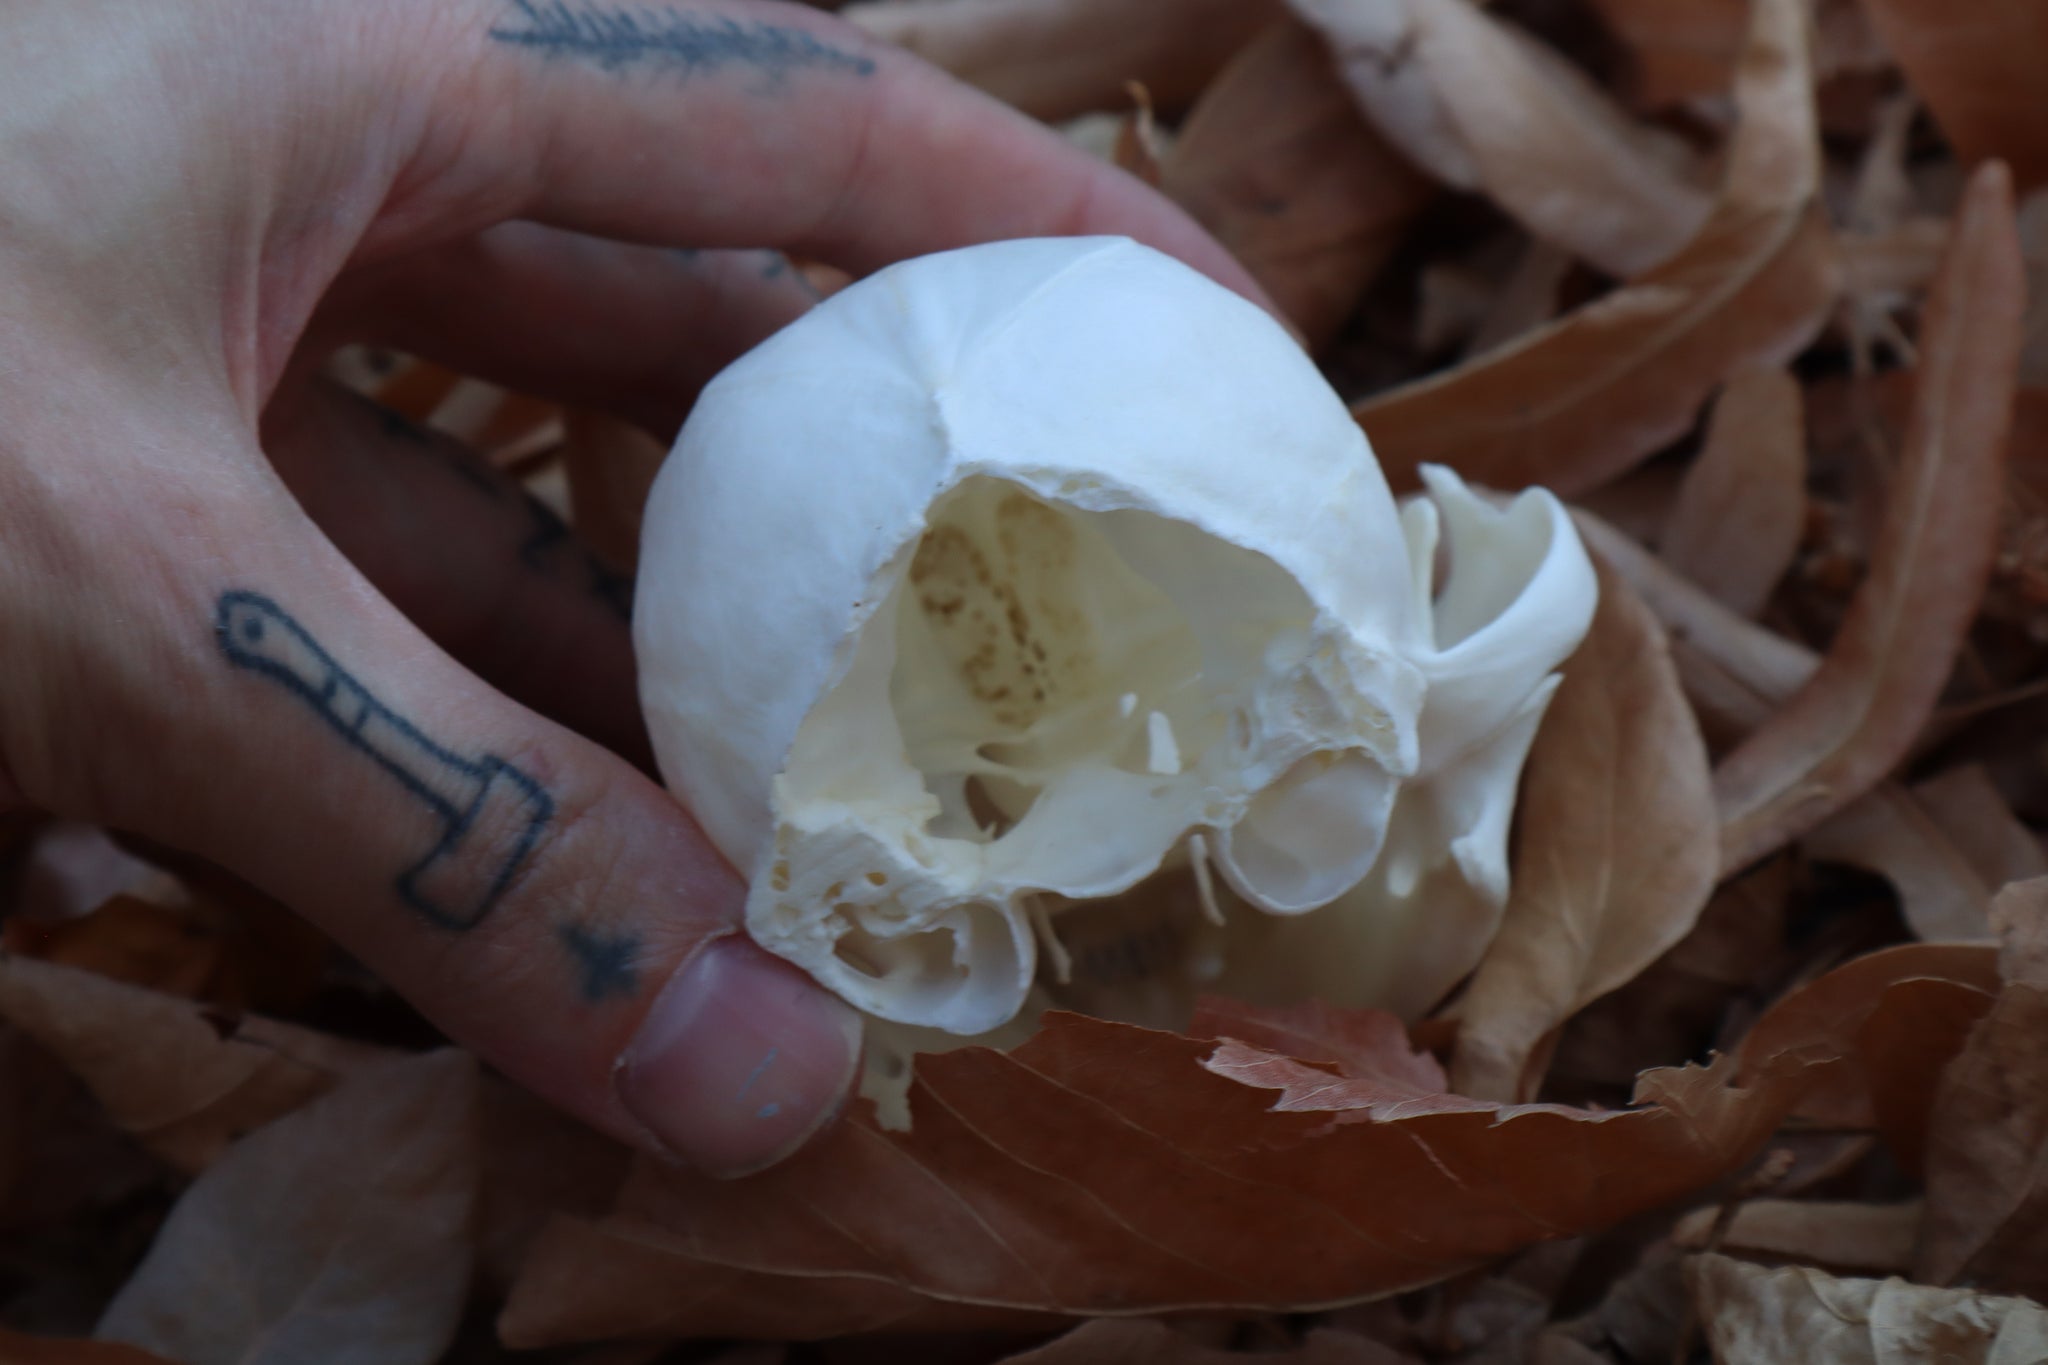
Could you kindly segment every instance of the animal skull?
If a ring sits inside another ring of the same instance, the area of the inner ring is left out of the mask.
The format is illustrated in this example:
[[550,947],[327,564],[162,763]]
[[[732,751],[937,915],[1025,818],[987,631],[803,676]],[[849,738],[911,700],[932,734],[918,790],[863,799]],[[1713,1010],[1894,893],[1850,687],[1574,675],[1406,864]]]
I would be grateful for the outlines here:
[[[749,882],[748,930],[866,1012],[898,1024],[977,1036],[1017,1016],[1062,925],[1170,865],[1190,869],[1208,893],[1210,866],[1253,917],[1317,925],[1335,910],[1369,917],[1393,875],[1407,894],[1448,867],[1498,910],[1507,819],[1520,764],[1561,662],[1590,621],[1594,579],[1561,508],[1541,492],[1499,509],[1439,470],[1403,517],[1355,421],[1288,334],[1254,306],[1162,255],[1118,238],[1006,241],[907,261],[850,287],[728,368],[701,396],[648,501],[635,631],[646,716],[664,774]],[[1438,517],[1450,531],[1451,579],[1431,604]],[[1260,948],[1246,939],[1242,962],[1211,962],[1195,975],[1260,974]]]

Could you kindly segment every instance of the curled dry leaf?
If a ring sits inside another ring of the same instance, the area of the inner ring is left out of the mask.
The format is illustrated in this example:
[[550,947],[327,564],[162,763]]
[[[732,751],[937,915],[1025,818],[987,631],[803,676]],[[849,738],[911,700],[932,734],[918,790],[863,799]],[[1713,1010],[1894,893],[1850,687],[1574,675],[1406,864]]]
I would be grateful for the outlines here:
[[1820,158],[1808,70],[1805,11],[1801,0],[1758,0],[1735,89],[1740,121],[1729,148],[1727,174],[1706,222],[1674,257],[1626,285],[1496,353],[1353,405],[1395,485],[1412,484],[1418,464],[1446,463],[1475,481],[1502,489],[1542,483],[1567,496],[1598,486],[1686,431],[1709,392],[1741,368],[1780,365],[1801,350],[1823,325],[1835,300],[1835,267],[1825,222],[1818,205]]
[[1997,986],[1995,954],[1988,944],[1906,944],[1862,956],[1798,988],[1779,1001],[1745,1036],[1736,1054],[1745,1068],[1756,1058],[1776,1057],[1802,1045],[1823,1047],[1830,1059],[1808,1082],[1796,1112],[1815,1126],[1852,1130],[1878,1129],[1908,1167],[1916,1166],[1942,1070],[1959,1051],[1970,1028],[1989,1009]]
[[1459,1031],[1452,1087],[1462,1094],[1502,1101],[1525,1101],[1536,1093],[1545,1038],[1583,1005],[1632,979],[1689,931],[1718,880],[1718,836],[1707,754],[1669,658],[1662,628],[1623,579],[1603,568],[1598,609],[1589,633],[1564,669],[1564,680],[1536,737],[1525,771],[1513,882],[1501,926],[1458,1007]]
[[1866,0],[1866,10],[1881,37],[1959,155],[1968,163],[1997,158],[2009,164],[2020,187],[2030,188],[2048,181],[2048,86],[2041,81],[2040,55],[2048,49],[2048,10],[2030,0],[1971,0],[1965,21],[1954,9],[1935,0]]
[[849,5],[841,14],[875,37],[899,45],[1035,117],[1051,121],[1128,105],[1127,81],[1140,81],[1163,110],[1184,108],[1239,48],[1282,9],[1276,0],[947,0]]
[[2048,1249],[2039,1233],[2048,1210],[2048,1170],[2043,1169],[2043,1153],[2048,1150],[2048,1059],[2040,1045],[2048,1032],[2048,879],[2005,887],[1994,903],[1992,915],[2004,938],[1999,960],[2004,987],[1943,1076],[1927,1148],[1928,1213],[1915,1264],[1916,1278],[1939,1284],[1962,1282],[2041,1297],[2048,1294]]
[[62,1060],[103,1104],[113,1122],[183,1171],[202,1170],[234,1139],[297,1108],[331,1088],[342,1077],[389,1057],[377,1049],[257,1017],[228,1018],[193,1002],[109,980],[87,972],[12,955],[0,956],[0,1014]]
[[1936,701],[1982,596],[1996,542],[2005,443],[2016,381],[2023,282],[2008,176],[1994,164],[1975,175],[1957,217],[1954,238],[1925,310],[1913,415],[1869,572],[1819,670],[1792,700],[1725,760],[1715,774],[1724,823],[1723,867],[1736,869],[1785,844],[1875,785],[1906,752]]
[[867,1110],[790,1165],[732,1184],[643,1161],[605,1221],[558,1220],[534,1248],[500,1325],[507,1340],[523,1347],[613,1335],[825,1336],[861,1330],[1032,1325],[1091,1315],[1302,1308],[1362,1300],[1432,1282],[1538,1241],[1603,1226],[1692,1190],[1739,1165],[1769,1134],[1812,1069],[1834,1058],[1835,1034],[1791,1034],[1735,1088],[1732,1064],[1646,1073],[1637,1090],[1643,1108],[1615,1112],[1491,1104],[1447,1093],[1433,1062],[1410,1051],[1397,1024],[1377,1030],[1290,1015],[1274,1025],[1297,1036],[1342,1040],[1343,1064],[1305,1062],[1240,1040],[1209,1041],[1053,1013],[1038,1034],[1008,1054],[975,1047],[917,1058],[910,1132],[880,1132]]
[[1352,90],[1379,130],[1419,167],[1459,189],[1486,193],[1535,236],[1572,252],[1609,274],[1633,275],[1664,261],[1692,236],[1708,213],[1709,197],[1688,179],[1690,153],[1670,136],[1635,123],[1594,83],[1551,48],[1466,0],[1290,0],[1293,9],[1327,39]]
[[359,1075],[330,1094],[239,1142],[182,1196],[140,1267],[108,1307],[96,1335],[154,1350],[190,1365],[291,1365],[314,1359],[345,1365],[422,1365],[440,1358],[460,1319],[471,1259],[468,1228],[476,1186],[475,1062],[463,1053],[444,1051],[393,1062]]
[[1397,245],[1403,230],[1434,194],[1434,187],[1369,127],[1352,103],[1322,43],[1305,26],[1283,16],[1237,54],[1191,110],[1162,168],[1162,187],[1239,258],[1313,347],[1329,339]]
[[1923,1365],[1928,1361],[2013,1365],[2048,1359],[2048,1311],[2028,1300],[1911,1284],[1899,1279],[1840,1279],[1806,1266],[1768,1269],[1720,1255],[1694,1257],[1687,1265],[1687,1280],[1718,1365],[1777,1365],[1790,1359],[1818,1365]]
[[1831,1270],[1883,1274],[1903,1273],[1909,1268],[1923,1212],[1919,1200],[1896,1204],[1845,1203],[1758,1198],[1741,1204],[1716,1242],[1711,1237],[1721,1211],[1712,1207],[1696,1210],[1682,1218],[1671,1233],[1675,1245],[1688,1250],[1720,1250],[1821,1266]]
[[1806,512],[1803,402],[1797,382],[1783,369],[1745,370],[1731,379],[1714,401],[1703,449],[1688,468],[1659,545],[1665,561],[1742,615],[1757,616],[1798,550]]

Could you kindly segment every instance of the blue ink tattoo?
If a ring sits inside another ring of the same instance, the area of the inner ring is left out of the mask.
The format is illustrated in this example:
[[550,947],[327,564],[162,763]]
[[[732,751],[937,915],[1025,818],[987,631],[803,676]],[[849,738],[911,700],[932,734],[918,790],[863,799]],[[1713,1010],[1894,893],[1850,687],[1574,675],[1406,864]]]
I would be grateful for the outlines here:
[[468,456],[457,441],[411,421],[388,407],[358,395],[388,441],[420,453],[494,501],[519,508],[526,521],[525,533],[516,554],[525,570],[585,590],[621,622],[631,623],[634,584],[632,578],[615,570],[595,553],[552,510],[510,480]]
[[586,1003],[597,1004],[611,998],[629,997],[636,993],[639,983],[636,963],[641,947],[639,936],[629,933],[613,935],[572,922],[557,926],[557,937],[576,962],[582,974],[581,991]]
[[827,69],[864,77],[875,70],[874,60],[832,45],[801,28],[696,15],[675,6],[604,4],[594,0],[509,0],[525,26],[491,28],[488,35],[498,42],[526,47],[545,56],[579,58],[611,71],[639,64],[693,75],[735,65],[779,79],[797,68]]
[[529,519],[529,534],[518,550],[518,559],[530,570],[545,575],[550,574],[549,561],[567,559],[585,579],[588,591],[622,621],[631,622],[634,587],[633,579],[610,568],[574,536],[572,529],[544,503],[523,494],[520,495]]
[[554,800],[538,781],[498,756],[463,757],[436,743],[370,693],[270,597],[237,589],[218,598],[215,628],[217,644],[230,665],[260,674],[285,687],[349,744],[375,762],[435,817],[440,835],[426,853],[397,876],[394,889],[403,902],[434,927],[465,932],[483,921],[533,855],[555,812]]

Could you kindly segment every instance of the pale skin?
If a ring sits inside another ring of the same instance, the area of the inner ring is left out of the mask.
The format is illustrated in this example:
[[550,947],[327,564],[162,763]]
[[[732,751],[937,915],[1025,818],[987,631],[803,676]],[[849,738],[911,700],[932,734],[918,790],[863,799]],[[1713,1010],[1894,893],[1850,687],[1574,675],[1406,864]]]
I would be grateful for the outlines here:
[[537,1092],[623,1140],[728,1176],[779,1161],[832,1122],[852,1079],[859,1026],[847,1009],[737,933],[744,883],[645,770],[621,581],[461,451],[318,379],[318,363],[347,340],[397,345],[550,398],[610,410],[668,436],[709,374],[811,302],[772,248],[864,273],[900,258],[988,238],[1122,232],[1257,296],[1244,272],[1169,203],[1008,111],[816,11],[768,2],[619,7],[604,0],[13,0],[0,18],[0,581],[0,803],[102,823],[216,862],[306,914],[462,1042]]

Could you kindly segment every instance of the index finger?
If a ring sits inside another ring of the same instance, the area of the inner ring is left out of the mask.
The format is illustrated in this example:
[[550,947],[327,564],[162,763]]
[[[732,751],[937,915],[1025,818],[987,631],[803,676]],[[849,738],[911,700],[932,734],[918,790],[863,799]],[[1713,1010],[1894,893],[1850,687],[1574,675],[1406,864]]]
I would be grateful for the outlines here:
[[1187,215],[1138,180],[1083,153],[1034,121],[828,15],[775,0],[648,5],[612,0],[407,0],[415,22],[384,26],[378,69],[408,74],[393,93],[429,89],[415,165],[435,167],[390,230],[437,237],[502,218],[530,218],[589,233],[658,244],[776,246],[860,273],[912,255],[1011,236],[1124,234],[1173,255],[1263,305],[1268,301],[1249,275]]

